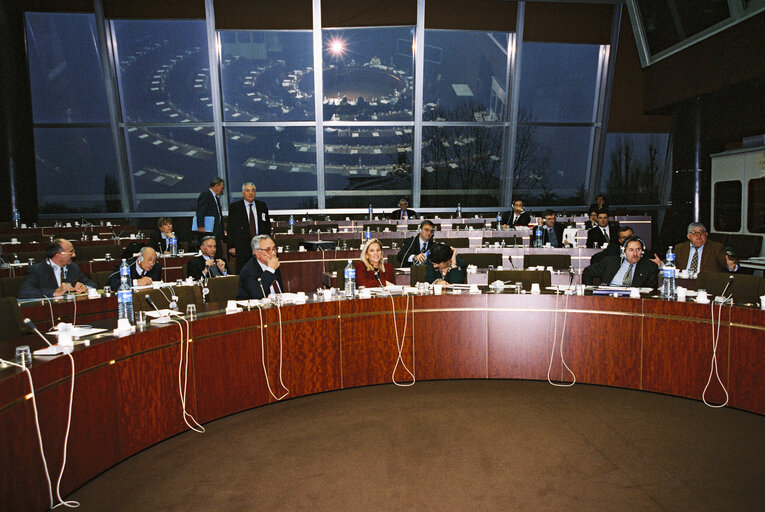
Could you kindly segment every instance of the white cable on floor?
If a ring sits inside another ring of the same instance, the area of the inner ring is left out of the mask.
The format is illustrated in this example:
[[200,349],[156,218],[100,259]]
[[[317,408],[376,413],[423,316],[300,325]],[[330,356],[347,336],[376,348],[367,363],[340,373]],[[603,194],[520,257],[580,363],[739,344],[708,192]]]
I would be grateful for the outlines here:
[[[702,394],[702,399],[705,405],[712,408],[721,408],[726,406],[729,400],[729,396],[727,390],[719,377],[717,358],[717,350],[720,331],[721,317],[722,308],[727,299],[720,302],[717,323],[717,331],[715,332],[714,299],[711,303],[712,329],[712,352],[710,372],[709,377]],[[716,377],[725,394],[725,399],[724,403],[718,405],[710,404],[706,399],[706,392],[711,383],[713,372]]]
[[277,401],[284,399],[289,394],[289,390],[284,384],[282,378],[283,346],[282,327],[281,314],[280,309],[277,305],[277,309],[279,316],[279,325],[280,333],[279,337],[280,341],[279,354],[279,381],[282,387],[287,392],[278,398],[271,388],[265,360],[265,353],[266,351],[264,339],[264,325],[262,311],[262,306],[259,304],[255,304],[259,312],[260,321],[261,343],[261,353],[262,365],[269,393]]
[[564,384],[553,382],[550,377],[551,369],[555,350],[555,346],[557,342],[557,323],[558,301],[559,293],[556,292],[555,311],[553,341],[549,366],[548,365],[547,379],[550,384],[557,387],[572,387],[576,382],[576,376],[566,363],[563,354],[563,342],[565,334],[566,321],[567,319],[569,295],[566,295],[566,300],[564,316],[560,341],[560,359],[564,367],[572,376],[572,382]]
[[[392,381],[396,386],[403,387],[409,387],[414,385],[416,381],[415,376],[411,370],[406,365],[402,357],[402,353],[405,341],[406,331],[407,326],[410,296],[407,293],[406,298],[405,320],[403,330],[400,338],[398,332],[397,325],[395,303],[392,295],[389,295],[392,304],[392,308],[397,349],[397,359],[392,374]],[[396,381],[395,374],[398,367],[400,362],[406,372],[412,377],[412,381],[409,383],[400,383]],[[412,351],[414,354],[414,336],[412,339]]]
[[[187,333],[185,341],[185,356],[184,353],[184,338],[183,325],[177,320],[171,317],[171,320],[179,326],[180,334],[180,357],[178,373],[179,392],[182,408],[183,419],[187,426],[192,430],[199,433],[205,433],[205,428],[199,424],[192,414],[187,411],[186,406],[187,383],[188,377],[188,348],[191,341],[190,336],[190,326],[186,318],[180,317],[187,325]],[[194,424],[189,423],[189,418]]]

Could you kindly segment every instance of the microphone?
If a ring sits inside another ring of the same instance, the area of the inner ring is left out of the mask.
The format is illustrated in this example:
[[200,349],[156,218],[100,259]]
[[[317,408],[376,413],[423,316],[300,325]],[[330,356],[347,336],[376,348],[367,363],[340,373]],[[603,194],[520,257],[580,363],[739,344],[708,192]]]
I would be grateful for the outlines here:
[[155,309],[160,316],[158,318],[150,320],[152,324],[164,324],[168,323],[172,321],[171,317],[167,314],[158,309],[150,295],[146,294],[148,295],[144,295],[145,301]]
[[58,345],[51,344],[45,337],[37,328],[30,318],[26,318],[22,321],[43,340],[47,344],[47,348],[36,350],[34,352],[35,355],[55,355],[67,352],[71,352],[73,349],[73,347],[69,347],[65,348]]
[[262,279],[260,278],[257,279],[257,280],[262,292],[262,297],[263,299],[267,298],[267,294],[266,294],[262,283]]
[[62,267],[62,275],[61,280],[62,278],[62,284],[66,281],[67,275],[67,266],[63,266],[65,267]]
[[513,259],[511,254],[509,254],[508,257],[509,257],[509,261],[513,269],[517,269],[516,268],[514,265]]
[[725,293],[734,280],[734,274],[729,274],[727,282],[721,294],[723,298],[723,302],[727,302],[728,300],[732,298],[732,292],[730,297],[725,297]]

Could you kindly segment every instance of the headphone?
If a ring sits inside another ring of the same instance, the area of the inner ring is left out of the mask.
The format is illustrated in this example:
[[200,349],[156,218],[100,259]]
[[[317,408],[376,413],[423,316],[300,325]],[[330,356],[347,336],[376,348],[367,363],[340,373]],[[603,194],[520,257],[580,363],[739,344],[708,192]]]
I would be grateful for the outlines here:
[[627,237],[621,245],[620,250],[623,257],[626,248],[629,243],[636,241],[640,243],[641,249],[641,256],[646,250],[645,244],[642,239],[635,235]]
[[140,253],[137,259],[138,264],[139,263],[143,262],[143,255],[141,254]]

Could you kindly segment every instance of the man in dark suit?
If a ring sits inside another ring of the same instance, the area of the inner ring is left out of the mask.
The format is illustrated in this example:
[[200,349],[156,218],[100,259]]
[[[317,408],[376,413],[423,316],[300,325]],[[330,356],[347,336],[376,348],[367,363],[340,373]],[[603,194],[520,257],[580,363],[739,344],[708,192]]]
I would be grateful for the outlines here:
[[[542,244],[543,246],[550,243],[552,247],[557,247],[570,246],[569,242],[563,240],[563,233],[565,229],[565,225],[556,223],[556,213],[552,210],[549,209],[544,212],[544,220],[539,218],[539,222],[542,228]],[[536,235],[533,232],[530,241],[530,246],[534,248],[534,243]]]
[[22,299],[29,298],[56,297],[72,292],[77,293],[87,292],[88,288],[97,288],[97,285],[83,274],[76,263],[71,260],[76,253],[71,243],[64,239],[56,239],[47,246],[46,253],[46,259],[30,267],[27,272],[18,292],[18,298]]
[[215,258],[216,248],[215,236],[207,236],[202,239],[200,247],[201,255],[197,256],[189,261],[186,268],[188,277],[198,280],[202,278],[222,277],[228,275],[228,271],[225,260]]
[[589,230],[586,245],[587,248],[601,247],[606,243],[616,242],[618,238],[618,234],[615,227],[609,223],[609,216],[608,212],[604,210],[600,210],[597,215],[597,225]]
[[402,247],[397,256],[402,267],[411,267],[415,262],[418,264],[424,264],[427,259],[427,253],[430,248],[435,227],[434,223],[429,220],[425,220],[420,223],[418,235],[408,238],[403,242]]
[[607,248],[595,254],[591,257],[590,264],[596,263],[609,256],[621,256],[621,249],[622,245],[626,239],[632,237],[634,234],[632,228],[628,226],[622,226],[617,231],[617,243],[610,243]]
[[244,267],[240,273],[238,288],[236,299],[240,300],[247,299],[261,299],[273,293],[283,293],[283,284],[279,268],[280,266],[274,241],[267,235],[258,235],[252,239],[251,248],[254,256]]
[[644,249],[642,241],[636,237],[630,237],[624,241],[624,257],[623,261],[619,256],[607,256],[600,261],[585,268],[582,275],[582,283],[586,285],[594,285],[594,278],[600,278],[600,284],[607,285],[633,287],[646,287],[654,289],[658,287],[658,267],[653,261],[642,257]]
[[[162,268],[161,264],[157,263],[157,253],[152,247],[146,246],[141,249],[137,258],[132,258],[127,261],[130,271],[130,278],[128,284],[132,286],[133,281],[136,281],[139,286],[151,285],[154,281],[162,282]],[[121,284],[120,270],[121,262],[114,268],[114,272],[109,277],[107,283],[113,290],[117,290]]]
[[271,223],[267,205],[263,201],[255,200],[256,188],[253,183],[247,182],[242,185],[242,200],[236,201],[230,204],[227,227],[227,239],[229,247],[228,251],[230,255],[236,257],[236,264],[237,272],[240,273],[246,264],[252,257],[252,252],[250,245],[252,238],[258,235],[271,235]]
[[417,218],[416,212],[414,210],[408,209],[408,204],[407,200],[402,198],[399,202],[399,209],[392,212],[388,217],[389,219],[394,220],[400,220]]
[[[211,181],[209,189],[201,193],[198,198],[195,212],[198,233],[203,233],[210,234],[216,237],[217,247],[217,257],[221,257],[221,250],[223,239],[225,232],[223,225],[222,211],[219,197],[223,192],[225,188],[225,183],[223,179],[216,177]],[[212,232],[207,233],[204,222],[205,217],[212,217],[213,221]]]
[[524,210],[524,204],[522,199],[517,199],[513,201],[513,210],[502,214],[501,225],[502,223],[502,229],[507,229],[511,226],[528,226],[531,222],[529,213]]
[[692,222],[687,229],[687,235],[688,241],[678,244],[675,249],[676,263],[677,270],[687,270],[691,273],[706,272],[717,272],[730,273],[738,271],[738,259],[728,255],[723,244],[708,239],[708,232],[702,223]]

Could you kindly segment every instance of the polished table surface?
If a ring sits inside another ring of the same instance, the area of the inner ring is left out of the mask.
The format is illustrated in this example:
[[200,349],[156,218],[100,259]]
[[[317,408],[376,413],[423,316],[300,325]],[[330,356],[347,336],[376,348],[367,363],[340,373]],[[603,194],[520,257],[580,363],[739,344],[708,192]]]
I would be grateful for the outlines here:
[[[712,350],[710,305],[653,300],[584,296],[482,294],[478,295],[433,295],[324,302],[262,310],[254,309],[228,315],[204,306],[200,318],[191,323],[187,409],[201,423],[275,401],[268,392],[263,364],[274,394],[284,393],[279,384],[280,316],[283,346],[283,383],[289,391],[287,399],[319,392],[391,382],[398,355],[392,310],[395,303],[398,334],[403,345],[402,359],[418,379],[546,379],[549,371],[553,380],[571,381],[558,356],[564,320],[563,357],[579,382],[658,392],[700,400],[709,375]],[[117,338],[105,336],[75,350],[76,378],[67,468],[62,483],[63,495],[138,451],[187,429],[182,419],[178,377],[180,327],[172,324]],[[12,368],[0,369],[0,458],[3,470],[1,494],[8,510],[43,510],[49,507],[26,375]],[[717,355],[721,378],[730,396],[729,406],[765,415],[765,310],[724,306]],[[53,476],[59,471],[69,392],[70,361],[65,355],[36,360],[32,368],[48,464]],[[705,398],[717,404],[725,400],[722,388],[714,379]],[[395,377],[400,383],[411,379],[399,363]],[[30,336],[18,340],[39,349],[43,342]]]

